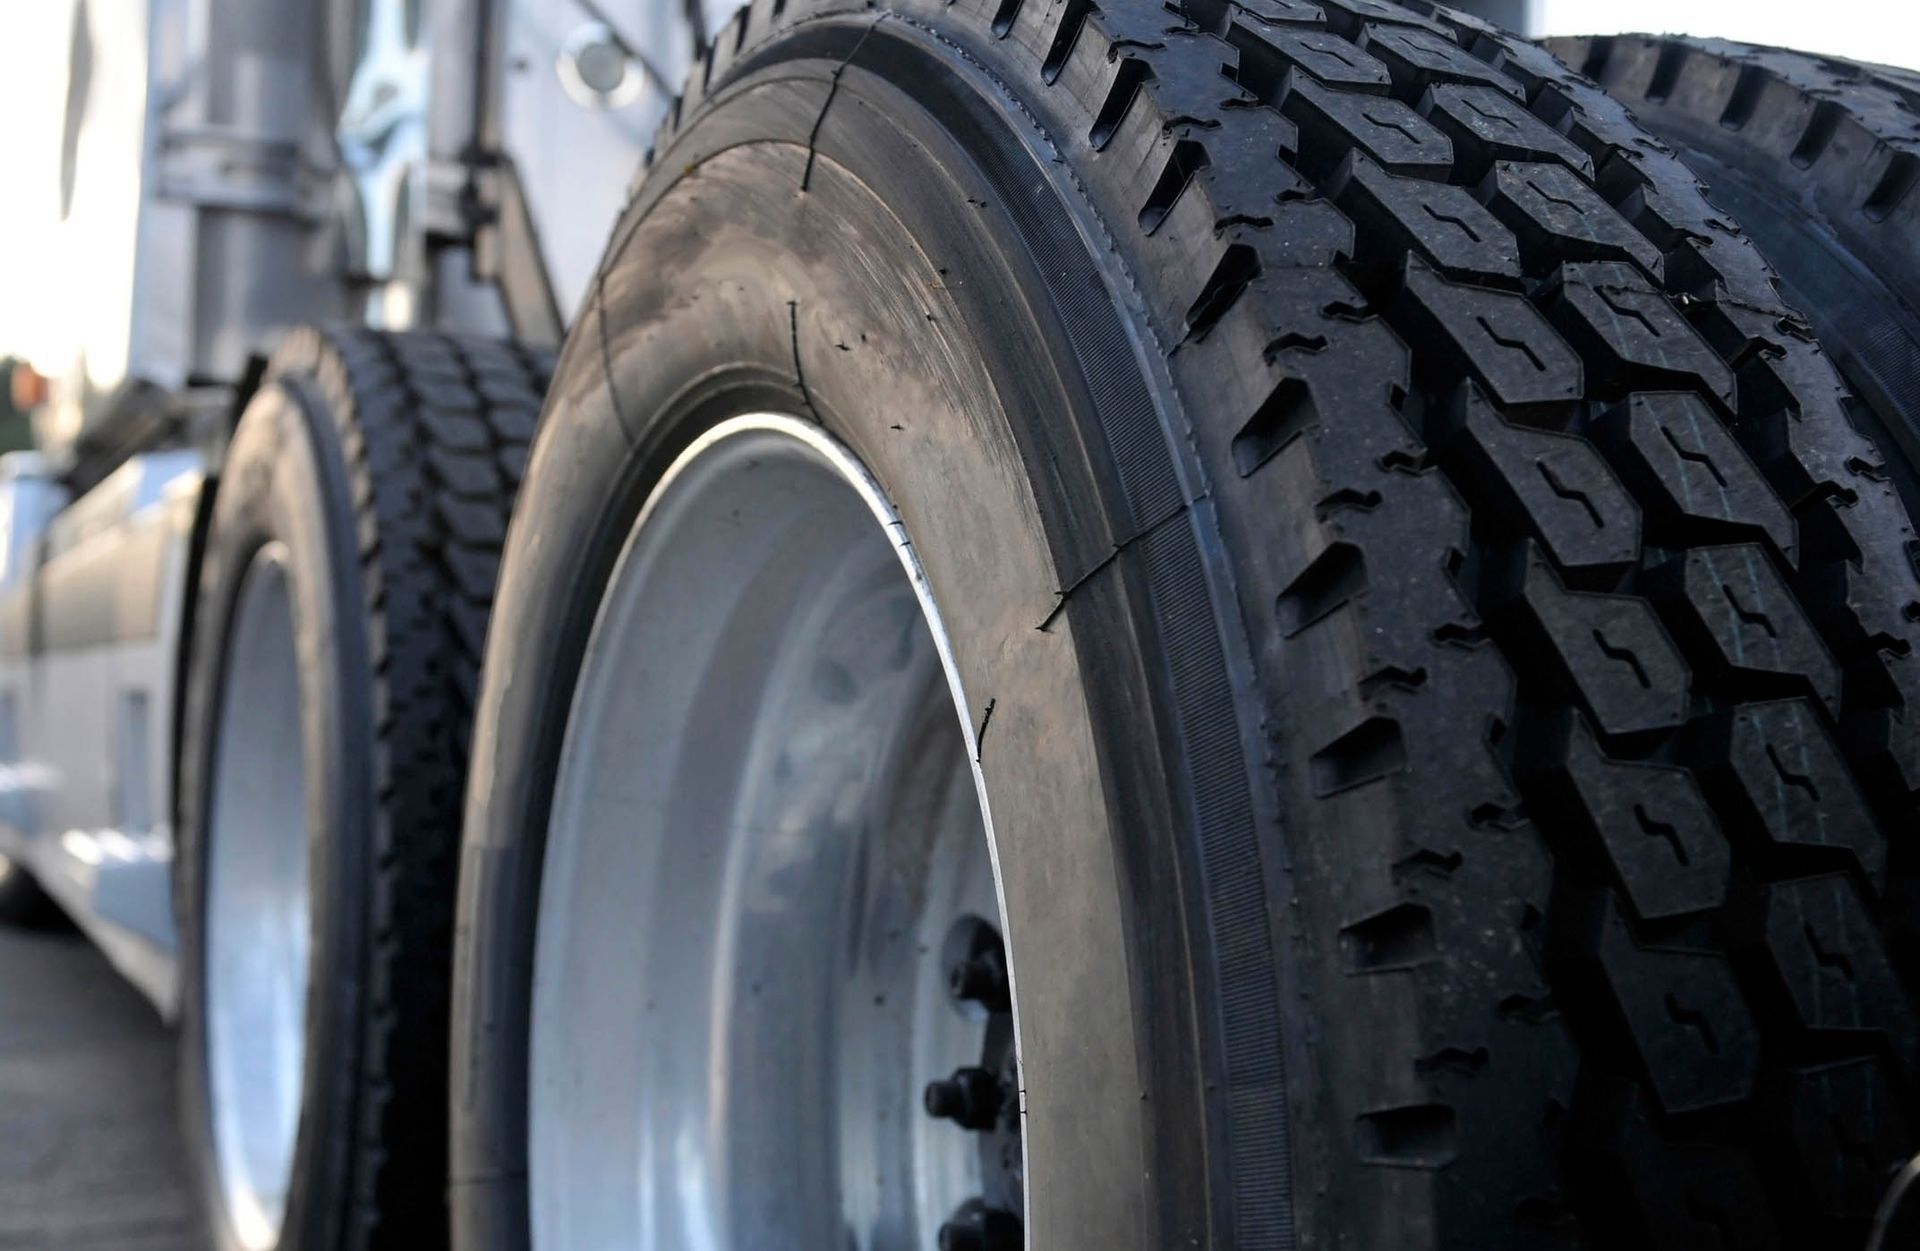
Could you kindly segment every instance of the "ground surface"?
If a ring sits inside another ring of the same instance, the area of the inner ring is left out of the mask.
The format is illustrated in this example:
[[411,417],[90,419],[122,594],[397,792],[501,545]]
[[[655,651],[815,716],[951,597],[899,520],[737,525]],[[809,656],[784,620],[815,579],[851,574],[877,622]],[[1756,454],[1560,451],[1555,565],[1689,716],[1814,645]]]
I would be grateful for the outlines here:
[[99,954],[73,931],[0,929],[0,1251],[203,1251],[174,1122],[174,1039],[143,999],[117,976]]

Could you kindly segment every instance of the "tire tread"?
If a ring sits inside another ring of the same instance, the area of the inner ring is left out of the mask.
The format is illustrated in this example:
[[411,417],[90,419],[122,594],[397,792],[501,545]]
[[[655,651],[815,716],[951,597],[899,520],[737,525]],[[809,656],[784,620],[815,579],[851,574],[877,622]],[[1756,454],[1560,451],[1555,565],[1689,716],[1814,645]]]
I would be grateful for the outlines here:
[[509,517],[551,372],[547,354],[477,336],[346,328],[297,330],[274,355],[266,378],[302,374],[315,384],[341,441],[357,528],[373,687],[374,847],[360,1039],[350,1207],[342,1224],[350,1247],[433,1247],[447,1244],[445,1188],[448,1011],[455,890],[468,755],[486,627]]

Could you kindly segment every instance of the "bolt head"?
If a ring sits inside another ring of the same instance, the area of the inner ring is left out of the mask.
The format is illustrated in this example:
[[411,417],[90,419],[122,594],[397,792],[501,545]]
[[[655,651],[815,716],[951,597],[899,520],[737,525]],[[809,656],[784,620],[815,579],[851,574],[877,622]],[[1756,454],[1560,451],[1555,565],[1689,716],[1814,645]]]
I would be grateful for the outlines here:
[[958,1119],[965,1111],[967,1105],[966,1090],[957,1082],[950,1079],[936,1079],[927,1083],[923,1098],[925,1110],[931,1116],[941,1119]]
[[1010,987],[1003,955],[996,949],[987,949],[971,955],[955,964],[949,974],[949,991],[955,999],[979,1003],[993,1013],[1011,1011]]
[[927,1112],[934,1117],[951,1120],[968,1129],[985,1130],[993,1127],[1007,1095],[994,1074],[985,1069],[975,1066],[957,1069],[950,1078],[931,1081],[923,1092],[923,1103]]

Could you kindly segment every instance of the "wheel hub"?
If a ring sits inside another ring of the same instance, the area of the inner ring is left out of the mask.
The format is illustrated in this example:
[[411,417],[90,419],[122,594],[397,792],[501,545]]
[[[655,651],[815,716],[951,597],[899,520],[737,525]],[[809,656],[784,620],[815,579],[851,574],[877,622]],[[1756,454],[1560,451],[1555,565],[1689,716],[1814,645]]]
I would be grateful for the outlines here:
[[306,999],[309,976],[308,836],[298,663],[286,550],[275,542],[262,549],[244,576],[234,611],[212,769],[206,837],[204,964],[206,1078],[214,1151],[229,1227],[241,1245],[251,1250],[278,1243],[298,1131],[305,1058]]
[[987,820],[945,634],[898,518],[859,463],[810,423],[758,416],[728,423],[694,443],[656,486],[615,567],[583,660],[549,821],[536,940],[530,1067],[530,1194],[535,1246],[950,1248],[1018,1247],[1023,1181],[1013,999]]

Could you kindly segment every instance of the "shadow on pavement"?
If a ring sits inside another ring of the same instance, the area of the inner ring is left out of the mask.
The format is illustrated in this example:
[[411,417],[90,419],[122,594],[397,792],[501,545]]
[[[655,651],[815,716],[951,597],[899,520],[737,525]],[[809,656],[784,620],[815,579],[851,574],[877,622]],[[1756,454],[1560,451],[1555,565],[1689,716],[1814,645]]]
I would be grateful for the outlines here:
[[70,925],[56,923],[28,928],[0,927],[0,1251],[205,1251],[174,1120],[175,1053],[173,1037],[149,1006]]

